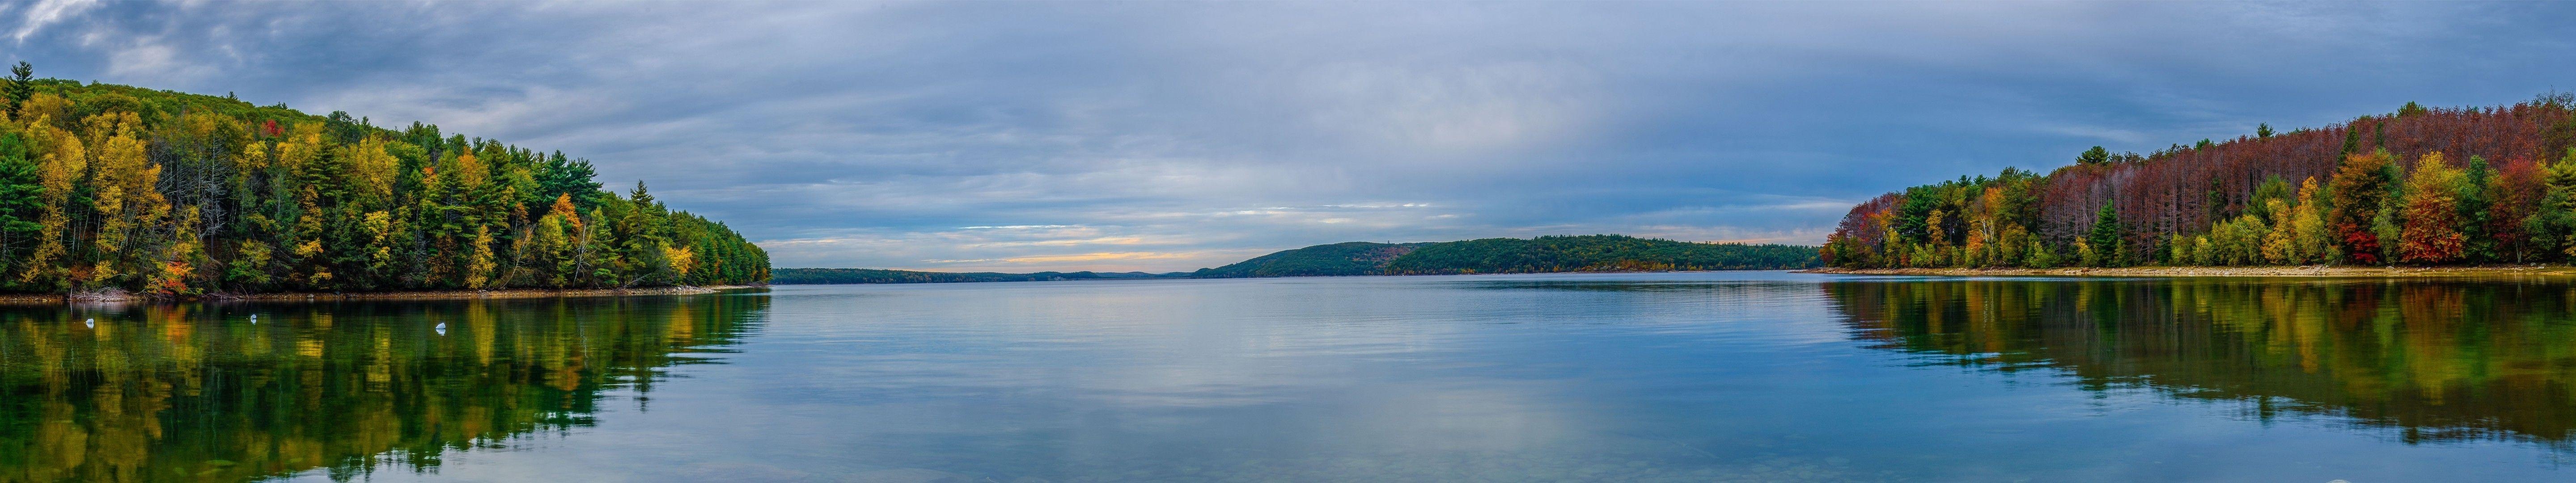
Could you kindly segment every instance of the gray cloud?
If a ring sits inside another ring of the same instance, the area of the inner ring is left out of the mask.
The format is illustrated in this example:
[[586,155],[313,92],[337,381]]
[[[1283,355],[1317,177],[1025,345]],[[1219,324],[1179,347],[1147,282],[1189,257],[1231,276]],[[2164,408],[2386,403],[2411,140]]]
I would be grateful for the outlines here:
[[2014,166],[2047,169],[2089,145],[2135,150],[2248,132],[2257,121],[2284,128],[2325,124],[2405,103],[2490,104],[2522,99],[2564,77],[2568,8],[2522,4],[2027,4],[743,3],[41,3],[0,5],[10,55],[35,62],[44,75],[279,101],[314,113],[342,109],[386,125],[425,120],[453,131],[591,158],[611,184],[648,179],[660,199],[723,221],[766,243],[782,266],[849,266],[981,270],[1098,269],[1186,270],[1314,243],[1612,232],[1697,240],[1819,241],[1846,204],[1907,185]]

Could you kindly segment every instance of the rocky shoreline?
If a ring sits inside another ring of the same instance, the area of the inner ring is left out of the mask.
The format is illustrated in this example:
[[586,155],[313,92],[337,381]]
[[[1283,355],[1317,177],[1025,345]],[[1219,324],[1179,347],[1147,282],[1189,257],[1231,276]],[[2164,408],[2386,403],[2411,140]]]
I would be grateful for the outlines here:
[[2310,266],[2205,267],[2196,266],[2176,267],[2065,268],[2037,269],[2007,268],[1923,268],[1877,269],[1822,268],[1794,271],[1800,273],[1856,275],[1933,276],[2037,276],[2060,277],[2478,277],[2501,276],[2576,276],[2576,267],[2543,266],[2531,265],[2459,267],[2391,267],[2314,265]]
[[435,300],[623,296],[693,295],[717,293],[722,290],[759,288],[763,286],[701,286],[646,287],[621,289],[525,289],[320,293],[294,292],[238,294],[223,293],[198,296],[170,297],[128,293],[120,290],[78,292],[66,294],[0,294],[0,304],[52,304],[72,302],[131,302],[152,300],[287,301],[360,300]]

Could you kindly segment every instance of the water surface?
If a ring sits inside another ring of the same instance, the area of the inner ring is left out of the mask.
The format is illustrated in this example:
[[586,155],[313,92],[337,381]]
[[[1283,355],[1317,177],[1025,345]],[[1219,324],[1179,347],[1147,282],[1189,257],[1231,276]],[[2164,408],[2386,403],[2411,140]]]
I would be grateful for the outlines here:
[[465,481],[1358,481],[2544,481],[2568,479],[2576,410],[2576,286],[2551,280],[2215,279],[1997,279],[1848,277],[1753,272],[1721,273],[1106,281],[790,287],[710,296],[526,300],[0,308],[0,481],[460,480]]

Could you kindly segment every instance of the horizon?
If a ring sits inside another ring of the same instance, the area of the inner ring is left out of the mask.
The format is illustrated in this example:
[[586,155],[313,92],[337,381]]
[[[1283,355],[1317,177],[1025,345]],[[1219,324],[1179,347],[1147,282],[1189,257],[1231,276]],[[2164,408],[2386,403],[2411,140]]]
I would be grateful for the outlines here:
[[1853,204],[1905,186],[2016,167],[2046,172],[2091,146],[2136,152],[2272,128],[2322,127],[2416,101],[2432,107],[2506,105],[2559,87],[2569,6],[2516,4],[1122,4],[1113,8],[1076,4],[188,4],[46,1],[0,5],[14,60],[32,61],[39,76],[216,95],[319,114],[342,110],[386,126],[412,122],[591,160],[611,188],[646,180],[661,201],[727,223],[772,253],[775,266],[970,272],[1184,272],[1311,245],[1374,240],[1444,241],[1570,233],[1816,245]]

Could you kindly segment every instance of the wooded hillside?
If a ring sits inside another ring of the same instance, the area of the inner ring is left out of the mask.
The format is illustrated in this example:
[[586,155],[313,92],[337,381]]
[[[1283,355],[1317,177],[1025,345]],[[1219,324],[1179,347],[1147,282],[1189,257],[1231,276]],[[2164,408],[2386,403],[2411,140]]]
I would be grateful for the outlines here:
[[483,139],[441,133],[437,126],[418,123],[390,130],[341,112],[316,117],[280,105],[258,106],[232,98],[34,77],[22,62],[6,81],[0,119],[0,291],[70,291],[116,289],[175,295],[221,292],[605,287],[758,283],[768,278],[767,254],[721,223],[663,206],[640,183],[623,196],[600,188],[587,161]]
[[1883,195],[1853,208],[1821,251],[1831,265],[1842,267],[2015,267],[2171,265],[2566,263],[2576,251],[2576,153],[2569,150],[2576,137],[2576,94],[2552,93],[2518,104],[2488,107],[2426,108],[2410,102],[2394,113],[2360,117],[2345,123],[2275,134],[2267,124],[2237,139],[2178,144],[2146,154],[2112,154],[2099,146],[2077,155],[2075,164],[2043,174],[2009,168],[1994,177],[1967,177]]

